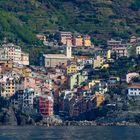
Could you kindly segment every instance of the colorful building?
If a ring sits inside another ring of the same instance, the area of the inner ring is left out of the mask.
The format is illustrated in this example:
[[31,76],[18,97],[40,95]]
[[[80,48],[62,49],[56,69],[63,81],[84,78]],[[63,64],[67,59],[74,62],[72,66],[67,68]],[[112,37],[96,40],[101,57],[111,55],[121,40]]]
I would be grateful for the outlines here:
[[104,58],[99,55],[93,60],[93,68],[95,69],[96,68],[100,68],[103,64],[105,60],[104,59]]
[[91,37],[89,35],[85,35],[84,37],[83,35],[83,46],[88,47],[92,46],[91,45]]
[[126,82],[129,83],[130,83],[133,78],[138,77],[140,76],[139,73],[128,73],[126,76]]
[[21,61],[21,47],[13,44],[11,43],[7,44],[2,45],[3,50],[4,48],[5,55],[8,60],[11,60],[16,63],[20,63]]
[[101,68],[104,69],[105,69],[109,68],[109,64],[103,64]]
[[96,107],[98,107],[102,105],[102,104],[105,100],[105,95],[103,94],[96,93],[95,96]]
[[27,53],[22,52],[21,55],[21,63],[24,65],[29,65],[29,54]]
[[14,94],[15,94],[16,88],[16,83],[14,78],[12,77],[7,76],[5,75],[6,76],[3,75],[0,79],[0,85],[2,88],[1,87],[0,92],[1,96],[9,98],[10,97]]
[[136,49],[136,54],[139,55],[140,53],[140,46],[137,46]]
[[116,53],[116,57],[118,57],[116,58],[126,56],[127,58],[128,54],[128,48],[131,44],[130,43],[126,43],[121,40],[116,40],[112,39],[108,41],[107,42],[108,48],[110,49],[112,53]]
[[83,46],[83,37],[79,35],[80,36],[74,36],[73,39],[73,45],[77,47]]
[[67,74],[70,74],[78,72],[77,71],[77,65],[75,64],[71,64],[67,66]]
[[53,115],[53,104],[54,102],[52,97],[48,95],[42,95],[40,96],[39,97],[39,110],[40,114],[44,117],[49,117]]
[[107,53],[107,59],[111,59],[111,50],[108,50]]
[[9,61],[9,60],[14,62],[15,63],[26,65],[29,65],[29,54],[25,53],[21,51],[21,47],[13,44],[11,43],[7,44],[3,44],[1,49],[0,47],[0,60],[5,60]]
[[88,79],[88,76],[85,74],[83,74],[79,72],[79,73],[74,74],[69,77],[69,85],[70,89],[73,89],[75,86],[80,85],[80,84]]
[[70,32],[59,32],[59,43],[65,45],[68,43],[70,45],[72,45],[72,33]]

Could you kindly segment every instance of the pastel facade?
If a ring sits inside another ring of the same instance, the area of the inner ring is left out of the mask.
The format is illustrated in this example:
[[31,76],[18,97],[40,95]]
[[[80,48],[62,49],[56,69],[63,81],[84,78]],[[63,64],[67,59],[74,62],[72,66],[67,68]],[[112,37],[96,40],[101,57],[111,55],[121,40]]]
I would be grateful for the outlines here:
[[103,64],[102,67],[102,69],[106,69],[109,68],[109,64]]
[[75,73],[77,74],[73,74],[71,77],[70,75],[69,82],[70,89],[73,89],[75,86],[80,85],[80,84],[88,79],[88,76],[81,73]]
[[25,53],[22,52],[21,55],[21,63],[24,65],[29,65],[29,54]]
[[126,47],[121,47],[117,48],[112,48],[112,51],[115,52],[116,52],[118,58],[119,57],[128,56],[128,52]]
[[98,68],[102,66],[104,62],[104,58],[100,57],[102,56],[97,56],[96,59],[93,60],[93,68]]
[[128,73],[126,76],[126,82],[129,83],[131,82],[132,78],[137,77],[139,77],[140,76],[139,73]]
[[133,43],[137,41],[137,37],[135,36],[131,36],[130,39],[130,43]]
[[107,53],[107,59],[111,59],[111,50],[108,50]]
[[1,49],[0,47],[0,60],[4,60],[13,61],[15,63],[27,65],[29,65],[29,54],[25,53],[21,51],[21,47],[13,44],[11,43],[7,44],[3,44]]
[[60,32],[59,35],[59,43],[63,44],[64,45],[68,44],[71,45],[72,45],[72,36],[71,32]]
[[136,54],[139,55],[140,53],[140,46],[137,46],[136,49]]
[[5,44],[2,46],[4,49],[6,58],[9,60],[11,60],[16,63],[22,62],[21,61],[21,48],[18,46],[11,43],[7,44]]
[[91,40],[90,36],[86,35],[87,36],[83,36],[83,46],[88,47],[92,46],[91,45]]
[[121,40],[116,40],[112,39],[108,41],[107,42],[108,47],[111,51],[112,52],[114,53],[115,52],[117,56],[117,58],[120,57],[126,56],[127,58],[128,54],[128,49],[127,51],[128,47],[132,44],[126,43],[125,43]]
[[13,77],[3,76],[0,80],[0,84],[2,88],[1,87],[1,91],[0,89],[1,96],[9,98],[10,97],[14,94],[15,94],[16,89],[16,85],[15,81]]
[[83,37],[81,36],[76,36],[74,37],[73,38],[73,45],[77,47],[83,46]]
[[77,65],[75,64],[69,64],[71,65],[67,66],[67,74],[70,74],[78,72],[77,71]]
[[103,94],[97,94],[99,93],[95,94],[95,98],[96,106],[97,107],[101,106],[102,104],[105,100],[105,95]]

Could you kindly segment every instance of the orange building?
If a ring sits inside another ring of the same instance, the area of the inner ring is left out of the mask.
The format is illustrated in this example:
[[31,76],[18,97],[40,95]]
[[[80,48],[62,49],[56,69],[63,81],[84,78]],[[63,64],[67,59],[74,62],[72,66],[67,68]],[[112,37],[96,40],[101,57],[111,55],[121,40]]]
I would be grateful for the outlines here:
[[98,107],[104,102],[105,98],[106,97],[102,94],[97,93],[95,94],[95,98],[96,102],[95,100],[96,104],[96,107]]
[[74,37],[73,38],[73,45],[77,47],[83,46],[83,37],[81,36],[76,36]]
[[83,37],[83,46],[87,47],[91,46],[91,37],[87,35],[86,35],[84,36]]

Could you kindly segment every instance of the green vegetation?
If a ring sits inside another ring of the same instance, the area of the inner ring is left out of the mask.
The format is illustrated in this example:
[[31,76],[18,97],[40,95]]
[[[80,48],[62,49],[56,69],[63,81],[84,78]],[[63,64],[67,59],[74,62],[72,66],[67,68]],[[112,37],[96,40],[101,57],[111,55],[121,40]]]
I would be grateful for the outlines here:
[[8,0],[1,0],[0,3],[0,37],[2,38],[6,36],[11,40],[15,40],[17,39],[23,42],[31,44],[36,42],[35,37],[35,33],[40,33],[53,32],[59,30],[65,30],[76,31],[84,33],[88,33],[92,35],[96,39],[104,37],[104,39],[108,38],[112,36],[118,36],[126,38],[132,33],[139,34],[140,27],[137,22],[140,18],[139,12],[140,12],[140,0],[128,0],[126,4],[125,0],[120,1],[120,0],[111,1],[111,0],[105,1],[107,0],[12,0],[14,1]]
[[140,1],[138,0],[122,0],[113,0],[115,1],[107,0],[11,0],[0,0],[0,40],[3,40],[5,36],[9,41],[18,42],[24,49],[28,49],[30,45],[30,47],[39,46],[40,44],[36,39],[36,34],[45,34],[52,33],[61,30],[67,31],[78,32],[89,34],[92,36],[92,40],[96,43],[103,42],[107,39],[113,37],[121,37],[127,39],[131,34],[138,35],[140,34],[140,28],[139,24],[140,14]]

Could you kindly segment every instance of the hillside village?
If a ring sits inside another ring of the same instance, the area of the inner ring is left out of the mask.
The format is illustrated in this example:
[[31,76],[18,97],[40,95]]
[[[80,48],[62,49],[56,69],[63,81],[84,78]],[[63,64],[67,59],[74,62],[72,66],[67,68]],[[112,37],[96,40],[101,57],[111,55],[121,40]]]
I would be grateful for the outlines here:
[[140,37],[135,36],[131,36],[129,40],[120,39],[120,40],[111,39],[106,41],[107,46],[103,48],[101,43],[99,46],[92,44],[91,37],[87,35],[80,34],[76,35],[69,32],[65,32],[61,31],[61,32],[56,33],[56,40],[50,41],[43,35],[37,35],[37,37],[44,45],[46,47],[50,46],[53,50],[61,50],[61,53],[52,54],[44,52],[40,53],[37,59],[37,65],[30,65],[30,55],[22,50],[20,46],[12,43],[3,42],[0,47],[0,111],[1,109],[0,118],[0,124],[10,124],[14,122],[18,125],[45,122],[45,120],[55,123],[59,123],[65,121],[81,121],[85,120],[90,121],[97,121],[97,123],[110,123],[127,122],[127,121],[139,123],[140,119],[140,97]]

